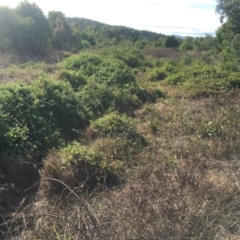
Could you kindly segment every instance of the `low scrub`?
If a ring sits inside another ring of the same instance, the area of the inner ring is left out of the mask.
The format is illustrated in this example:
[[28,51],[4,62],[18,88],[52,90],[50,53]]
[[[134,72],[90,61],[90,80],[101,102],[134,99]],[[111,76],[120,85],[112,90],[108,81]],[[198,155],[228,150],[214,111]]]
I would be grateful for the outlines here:
[[43,78],[38,80],[31,85],[27,85],[13,84],[1,86],[0,91],[0,112],[1,116],[0,131],[0,141],[1,145],[0,152],[1,154],[22,155],[29,155],[33,157],[37,160],[43,156],[49,148],[56,147],[61,143],[61,139],[74,133],[74,129],[83,129],[85,126],[87,121],[85,108],[81,104],[69,83],[61,81],[52,81],[46,78]]
[[[94,190],[101,185],[102,186],[108,187],[112,185],[117,184],[117,178],[114,173],[117,169],[119,167],[111,164],[111,159],[108,159],[104,153],[97,147],[87,147],[77,142],[72,142],[65,147],[56,152],[50,152],[46,158],[43,170],[41,174],[41,187],[45,195],[49,196],[62,194],[66,187],[63,183],[67,184],[70,188],[77,188],[81,192],[86,194],[90,193]],[[60,181],[54,181],[53,179],[58,180]]]
[[121,115],[119,113],[113,112],[111,113],[106,115],[96,120],[91,122],[91,125],[97,135],[102,137],[107,136],[123,135],[131,137],[137,136],[137,130],[135,126],[132,118],[126,116],[125,114]]
[[164,80],[167,76],[167,75],[166,71],[159,69],[154,69],[149,72],[149,77],[150,81],[159,81]]

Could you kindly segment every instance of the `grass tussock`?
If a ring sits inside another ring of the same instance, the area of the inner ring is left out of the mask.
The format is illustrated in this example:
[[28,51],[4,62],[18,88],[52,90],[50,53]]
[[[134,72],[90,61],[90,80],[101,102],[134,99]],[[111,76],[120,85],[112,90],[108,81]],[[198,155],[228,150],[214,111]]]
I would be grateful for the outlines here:
[[[107,190],[84,199],[88,203],[82,201],[82,195],[75,196],[70,192],[64,199],[58,197],[46,199],[44,195],[36,202],[16,215],[12,222],[17,219],[22,229],[17,239],[49,239],[53,238],[74,239],[78,238],[89,239],[109,239],[116,235],[118,239],[219,239],[229,239],[239,234],[239,223],[238,207],[240,198],[238,185],[239,177],[239,167],[236,169],[236,162],[232,162],[230,166],[220,162],[204,161],[198,162],[183,160],[177,160],[173,162],[167,162],[155,166],[151,164],[146,165],[140,169],[133,179],[126,184],[111,190]],[[15,231],[21,230],[16,226],[11,225],[11,234]]]

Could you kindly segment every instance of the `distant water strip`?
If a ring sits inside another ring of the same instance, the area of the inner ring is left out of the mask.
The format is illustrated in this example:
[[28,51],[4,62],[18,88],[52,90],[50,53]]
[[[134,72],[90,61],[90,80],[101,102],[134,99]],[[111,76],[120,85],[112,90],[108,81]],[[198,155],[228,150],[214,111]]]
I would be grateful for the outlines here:
[[177,27],[159,26],[150,26],[149,29],[151,31],[164,34],[165,35],[171,35],[188,36],[197,37],[209,35],[214,36],[215,34],[216,29],[214,28],[193,28]]

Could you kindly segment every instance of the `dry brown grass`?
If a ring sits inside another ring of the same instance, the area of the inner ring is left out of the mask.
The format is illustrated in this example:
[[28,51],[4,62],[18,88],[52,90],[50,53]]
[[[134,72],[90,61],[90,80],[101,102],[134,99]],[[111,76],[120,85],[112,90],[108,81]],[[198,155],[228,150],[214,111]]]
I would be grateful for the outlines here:
[[10,83],[15,82],[30,83],[34,80],[41,75],[47,75],[53,78],[57,79],[57,74],[59,70],[57,63],[61,61],[65,58],[70,56],[72,53],[61,51],[53,51],[48,53],[48,56],[38,56],[30,54],[25,53],[20,55],[14,54],[16,53],[10,54],[4,54],[0,52],[0,84]]
[[[149,164],[141,167],[135,177],[125,185],[85,198],[95,222],[90,218],[85,206],[81,205],[73,195],[66,196],[64,200],[59,198],[47,199],[43,196],[39,196],[37,201],[20,213],[15,215],[15,221],[19,221],[21,227],[17,226],[10,231],[10,237],[15,231],[21,233],[15,239],[106,239],[220,239],[229,239],[233,236],[239,235],[239,223],[238,204],[240,199],[239,190],[234,181],[239,181],[239,170],[232,162],[231,174],[235,173],[234,180],[225,172],[229,170],[229,166],[222,165],[220,169],[207,160],[199,163],[190,162],[186,160],[181,160],[170,164],[168,163],[158,165]],[[100,231],[99,237],[97,229]]]

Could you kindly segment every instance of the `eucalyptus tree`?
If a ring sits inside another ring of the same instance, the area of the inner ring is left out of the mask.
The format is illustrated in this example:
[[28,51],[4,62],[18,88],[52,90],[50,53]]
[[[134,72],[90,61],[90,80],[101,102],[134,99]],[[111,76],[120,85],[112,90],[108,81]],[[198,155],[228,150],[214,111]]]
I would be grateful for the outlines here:
[[[218,0],[217,2],[216,11],[220,16],[220,21],[222,24],[221,30],[221,34],[224,38],[225,48],[227,47],[228,50],[234,55],[237,62],[240,62],[240,9],[240,0]],[[218,35],[220,34],[218,31]]]
[[49,22],[40,8],[34,3],[30,3],[27,1],[23,1],[25,2],[21,2],[15,10],[16,13],[19,17],[20,24],[19,31],[21,32],[20,41],[20,47],[24,50],[30,51],[35,54],[44,54],[50,45],[51,37],[52,37],[52,33]]

